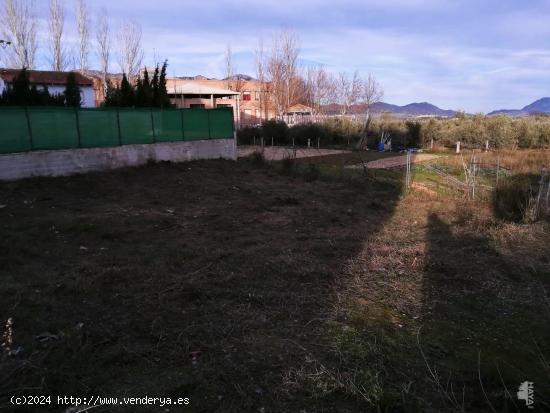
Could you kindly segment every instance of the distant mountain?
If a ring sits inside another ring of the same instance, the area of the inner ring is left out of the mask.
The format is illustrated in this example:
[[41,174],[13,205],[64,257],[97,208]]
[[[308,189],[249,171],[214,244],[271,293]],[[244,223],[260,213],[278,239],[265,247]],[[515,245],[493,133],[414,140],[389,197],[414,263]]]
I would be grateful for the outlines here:
[[455,115],[457,111],[449,110],[445,110],[427,102],[422,102],[418,103],[413,103],[402,106],[393,105],[385,103],[375,104],[373,110],[376,112],[391,112],[391,113],[409,116],[432,116],[451,117]]
[[542,113],[550,114],[550,97],[544,97],[526,106],[521,109],[503,109],[490,112],[488,116],[502,115],[515,116],[527,116],[531,114]]
[[[372,105],[372,112],[381,114],[382,113],[391,113],[395,115],[404,117],[417,116],[430,116],[451,117],[455,115],[457,111],[449,110],[445,110],[427,102],[413,103],[402,106],[381,102]],[[358,104],[350,107],[347,114],[363,114],[366,112],[366,108],[364,104]],[[325,107],[326,112],[335,114],[340,113],[341,106],[336,104],[332,104]]]

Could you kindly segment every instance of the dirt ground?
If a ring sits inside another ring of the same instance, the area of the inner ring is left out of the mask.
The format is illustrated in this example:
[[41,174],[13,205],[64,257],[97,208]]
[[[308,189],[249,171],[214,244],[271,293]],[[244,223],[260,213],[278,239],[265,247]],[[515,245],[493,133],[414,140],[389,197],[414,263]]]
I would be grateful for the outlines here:
[[[264,149],[264,156],[266,160],[280,160],[292,157],[300,158],[315,157],[348,153],[351,151],[336,150],[332,149],[302,148],[296,148],[295,154],[293,149],[284,147],[274,146],[275,147],[267,146]],[[249,156],[256,152],[261,150],[261,146],[238,146],[238,157],[240,158]]]
[[[366,163],[367,168],[374,169],[385,169],[390,168],[401,167],[406,165],[406,155],[401,155],[397,156],[389,156],[382,159],[373,160]],[[411,163],[419,163],[429,161],[438,158],[438,155],[428,154],[413,154],[411,158]],[[360,165],[351,166],[357,168],[363,167]]]
[[[0,411],[38,411],[28,406],[15,409],[8,400],[14,394],[180,397],[189,397],[190,405],[183,409],[170,407],[100,407],[97,412],[145,411],[235,412],[450,412],[523,411],[514,395],[521,381],[535,381],[537,410],[550,410],[550,382],[549,279],[550,231],[546,222],[529,225],[501,223],[493,219],[488,209],[451,198],[428,180],[405,193],[398,175],[383,169],[368,179],[361,172],[338,167],[362,155],[357,153],[306,159],[294,168],[253,158],[234,162],[218,160],[175,164],[163,163],[116,171],[48,179],[38,178],[0,184],[0,319],[13,321],[0,361]],[[61,412],[66,409],[53,406],[43,411]]]

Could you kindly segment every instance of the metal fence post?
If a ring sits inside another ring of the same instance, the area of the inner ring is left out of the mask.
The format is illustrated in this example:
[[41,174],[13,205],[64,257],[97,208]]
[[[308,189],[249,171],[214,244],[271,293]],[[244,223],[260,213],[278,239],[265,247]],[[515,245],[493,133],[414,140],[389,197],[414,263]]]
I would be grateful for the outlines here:
[[184,122],[183,109],[180,109],[181,125],[182,140],[185,140],[184,126]]
[[154,109],[150,108],[150,112],[152,128],[153,138],[153,143],[157,143],[156,142],[155,126],[154,121],[153,110]]
[[34,145],[33,140],[32,131],[30,119],[27,106],[24,107],[26,117],[28,130],[29,136],[30,147],[32,151],[34,149]]
[[78,142],[77,140],[78,148],[81,148],[81,138],[80,125],[79,120],[78,109],[75,105],[74,109],[76,121],[77,136]]
[[117,118],[118,133],[118,137],[119,145],[122,145],[121,129],[120,120],[119,109],[117,106],[116,110]]
[[208,139],[211,139],[211,129],[210,114],[210,110],[205,109],[207,114],[208,130]]

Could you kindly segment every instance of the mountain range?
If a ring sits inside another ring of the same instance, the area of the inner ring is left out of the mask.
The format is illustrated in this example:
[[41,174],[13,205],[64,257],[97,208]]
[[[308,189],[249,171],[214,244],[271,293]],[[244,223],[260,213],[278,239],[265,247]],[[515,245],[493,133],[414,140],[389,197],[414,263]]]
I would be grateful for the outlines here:
[[520,116],[527,116],[531,114],[543,113],[550,114],[550,97],[544,97],[526,106],[521,109],[502,109],[493,111],[487,114],[490,116],[499,115]]
[[[390,104],[384,102],[380,102],[373,105],[372,112],[380,114],[386,112],[402,117],[434,116],[439,117],[453,117],[458,111],[442,109],[428,102],[413,103],[402,106]],[[550,97],[544,97],[520,109],[502,109],[493,111],[487,114],[489,116],[506,115],[511,116],[527,116],[537,114],[550,114]],[[349,107],[347,114],[363,114],[367,111],[365,105],[360,104]],[[340,113],[340,105],[333,104],[326,107],[325,111],[329,113]]]

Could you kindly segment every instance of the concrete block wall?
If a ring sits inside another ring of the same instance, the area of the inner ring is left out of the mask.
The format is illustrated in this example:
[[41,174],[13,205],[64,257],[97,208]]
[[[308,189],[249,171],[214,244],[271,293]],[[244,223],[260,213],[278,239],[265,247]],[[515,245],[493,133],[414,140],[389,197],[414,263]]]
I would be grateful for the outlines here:
[[12,154],[0,154],[0,180],[13,180],[36,176],[57,176],[143,165],[150,161],[154,162],[163,161],[177,162],[204,159],[226,159],[237,160],[236,139],[214,139],[208,140],[184,141],[148,144],[144,145],[127,145],[115,147],[38,151]]

